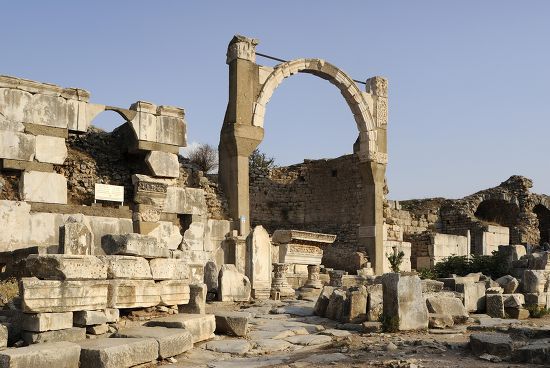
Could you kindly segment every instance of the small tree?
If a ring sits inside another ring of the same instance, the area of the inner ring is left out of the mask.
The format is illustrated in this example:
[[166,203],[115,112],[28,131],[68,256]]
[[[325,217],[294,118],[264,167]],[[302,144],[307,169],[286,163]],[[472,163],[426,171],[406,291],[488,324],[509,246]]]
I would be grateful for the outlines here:
[[187,155],[191,163],[195,165],[202,171],[206,173],[210,172],[218,167],[218,151],[208,144],[199,144],[196,148],[192,148]]
[[400,267],[403,261],[405,254],[403,251],[397,251],[396,247],[393,248],[393,253],[387,254],[386,255],[387,258],[390,264],[390,267],[393,272],[400,272]]
[[268,157],[265,153],[261,152],[257,147],[249,157],[249,171],[252,172],[258,170],[264,171],[268,171],[276,167],[275,163],[275,159],[272,157]]

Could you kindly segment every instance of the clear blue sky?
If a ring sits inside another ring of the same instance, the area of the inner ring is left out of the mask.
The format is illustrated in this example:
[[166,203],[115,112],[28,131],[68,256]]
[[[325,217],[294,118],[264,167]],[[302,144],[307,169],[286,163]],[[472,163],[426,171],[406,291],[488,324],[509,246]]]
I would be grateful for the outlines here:
[[[325,58],[360,81],[377,74],[389,78],[389,163],[387,172],[391,198],[400,199],[437,196],[458,197],[498,184],[514,173],[534,178],[536,192],[550,193],[550,6],[550,1],[467,0],[455,1],[296,1],[102,1],[13,1],[3,0],[0,7],[3,31],[0,58],[0,73],[90,90],[93,102],[124,107],[139,99],[186,108],[189,142],[205,142],[217,146],[219,133],[227,102],[228,81],[225,54],[228,41],[237,33],[261,39],[258,51],[283,58],[314,57]],[[351,152],[357,132],[351,113],[337,89],[326,81],[307,75],[297,75],[285,81],[273,96],[266,113],[266,138],[260,148],[276,158],[279,164],[297,163],[306,158],[328,158]],[[114,113],[101,119],[97,125],[109,130],[120,123]],[[259,59],[265,65],[274,65],[269,60]]]

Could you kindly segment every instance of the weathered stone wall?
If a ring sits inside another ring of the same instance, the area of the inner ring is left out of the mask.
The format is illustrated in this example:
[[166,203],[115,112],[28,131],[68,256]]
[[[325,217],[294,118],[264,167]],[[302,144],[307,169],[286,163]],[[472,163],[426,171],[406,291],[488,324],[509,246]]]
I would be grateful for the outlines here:
[[[7,229],[0,233],[0,263],[12,265],[30,253],[63,253],[63,229],[74,220],[89,230],[90,254],[103,255],[102,240],[106,235],[136,233],[154,238],[161,245],[171,250],[172,257],[185,259],[197,280],[201,280],[202,267],[209,260],[218,259],[223,240],[231,231],[225,199],[216,182],[216,176],[206,176],[177,153],[186,143],[186,128],[183,109],[140,101],[125,109],[88,103],[89,93],[79,89],[66,89],[52,85],[8,77],[0,77],[0,227]],[[124,186],[124,207],[118,203],[93,203],[96,183]],[[121,125],[110,134],[94,127],[90,123],[96,115],[105,110],[115,110],[121,117]]]
[[[550,216],[549,208],[550,204],[549,196],[531,193],[532,180],[519,176],[513,176],[496,187],[487,189],[461,199],[453,200],[439,198],[419,200],[400,201],[402,208],[410,212],[411,217],[416,218],[423,216],[429,221],[426,231],[465,236],[470,233],[470,252],[477,254],[490,254],[497,249],[498,245],[526,243],[536,245],[548,239],[548,227]],[[413,257],[423,248],[425,240],[429,238],[429,233],[425,234],[404,230],[404,239],[413,243]]]
[[[454,200],[441,198],[401,201],[384,201],[384,242],[388,242],[388,247],[395,242],[411,243],[412,268],[416,267],[416,260],[420,258],[433,264],[447,255],[482,254],[489,254],[498,247],[498,243],[513,244],[525,243],[536,244],[549,239],[550,201],[548,196],[531,193],[532,181],[519,176],[513,176],[496,187],[484,190],[461,199]],[[277,168],[268,172],[252,172],[250,179],[251,219],[253,225],[263,224],[271,234],[276,229],[288,228],[337,234],[337,241],[326,250],[323,260],[326,266],[345,269],[353,271],[366,261],[355,252],[364,252],[357,245],[358,208],[360,180],[354,155],[349,155],[329,160],[308,160],[301,164]],[[470,242],[467,251],[461,248],[459,252],[445,252],[443,241],[436,241],[438,233],[463,237],[469,236]],[[430,254],[427,249],[435,246],[436,250]]]
[[326,160],[307,160],[303,163],[286,167],[276,168],[268,172],[251,172],[250,177],[251,222],[253,226],[261,224],[271,233],[277,229],[296,229],[337,235],[335,243],[325,251],[324,262],[334,267],[349,268],[349,253],[357,251],[357,234],[359,223],[359,203],[364,200],[360,190],[360,180],[358,168],[358,158],[354,155],[346,155],[338,158]]

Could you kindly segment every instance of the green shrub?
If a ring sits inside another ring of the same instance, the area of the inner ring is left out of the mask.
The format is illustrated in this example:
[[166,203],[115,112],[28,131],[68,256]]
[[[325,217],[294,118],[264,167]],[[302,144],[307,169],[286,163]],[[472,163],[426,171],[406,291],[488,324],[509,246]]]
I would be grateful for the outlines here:
[[418,275],[422,280],[429,279],[435,279],[437,278],[437,274],[435,273],[433,269],[428,268],[424,268],[418,271]]
[[400,271],[400,267],[403,261],[403,259],[405,255],[406,254],[402,251],[397,252],[395,248],[393,253],[386,254],[386,256],[390,264],[390,267],[392,271],[396,273]]
[[480,272],[495,279],[508,274],[507,264],[504,255],[496,251],[491,256],[487,255],[471,255],[470,258],[463,256],[451,256],[436,264],[429,275],[427,278],[440,278],[449,277],[453,274],[460,276],[464,276],[470,273],[476,273]]
[[385,332],[398,332],[399,328],[399,317],[397,316],[392,316],[394,317],[383,315],[385,314],[381,314],[379,318],[379,322],[381,322],[382,326],[382,330]]
[[550,309],[549,309],[545,307],[534,304],[535,305],[529,305],[524,307],[529,311],[530,317],[535,318],[541,318],[546,315],[550,314]]

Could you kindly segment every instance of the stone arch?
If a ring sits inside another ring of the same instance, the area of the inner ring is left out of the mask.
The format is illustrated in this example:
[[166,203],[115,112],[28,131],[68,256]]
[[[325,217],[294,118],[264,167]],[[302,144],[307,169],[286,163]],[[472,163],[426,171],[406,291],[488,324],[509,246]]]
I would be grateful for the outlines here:
[[478,204],[474,216],[478,219],[485,222],[492,223],[507,227],[512,227],[517,225],[518,218],[520,211],[518,204],[513,201],[507,201],[502,199],[490,198],[486,198]]
[[360,135],[360,142],[366,143],[367,147],[360,147],[360,152],[368,151],[372,157],[377,151],[377,146],[376,125],[370,108],[362,92],[357,85],[355,81],[340,69],[325,60],[319,59],[308,59],[302,58],[278,64],[268,76],[262,86],[253,108],[252,125],[263,129],[266,106],[274,92],[284,79],[299,72],[311,74],[326,80],[338,88],[346,101],[352,112]]
[[250,225],[249,180],[248,163],[250,155],[263,139],[264,135],[263,126],[266,106],[274,91],[284,79],[299,72],[312,74],[328,81],[338,88],[352,111],[359,133],[358,139],[353,146],[354,152],[358,159],[358,169],[362,184],[361,189],[364,200],[360,208],[357,220],[357,247],[368,252],[377,274],[382,273],[384,257],[383,244],[383,214],[384,182],[387,160],[387,79],[377,76],[367,79],[365,91],[361,91],[355,81],[340,69],[321,59],[299,59],[281,63],[273,68],[262,66],[256,63],[256,54],[255,50],[258,40],[236,34],[228,45],[226,62],[229,67],[229,99],[220,134],[219,155],[219,182],[228,199],[228,207],[230,215],[233,219],[233,226],[243,235],[248,234]]

